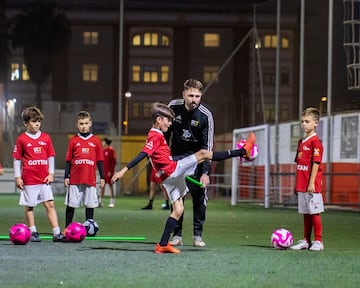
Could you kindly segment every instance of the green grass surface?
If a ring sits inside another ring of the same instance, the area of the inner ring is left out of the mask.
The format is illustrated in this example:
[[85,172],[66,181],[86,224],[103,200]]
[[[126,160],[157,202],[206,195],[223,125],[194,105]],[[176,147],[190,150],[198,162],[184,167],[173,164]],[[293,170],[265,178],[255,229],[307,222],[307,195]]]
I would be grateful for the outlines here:
[[[265,209],[261,206],[240,204],[234,207],[224,200],[212,200],[208,203],[207,218],[203,237],[207,244],[206,248],[196,248],[192,246],[192,213],[190,198],[185,202],[184,244],[179,255],[168,254],[158,255],[152,252],[160,237],[169,212],[161,210],[160,205],[163,201],[160,197],[156,199],[154,210],[145,211],[140,209],[148,201],[144,198],[126,197],[117,199],[116,208],[110,209],[106,206],[95,210],[95,219],[100,227],[99,236],[146,236],[146,241],[92,241],[86,240],[81,243],[55,243],[47,240],[40,243],[30,243],[24,246],[17,246],[6,240],[0,240],[0,287],[358,287],[360,280],[360,250],[359,246],[360,234],[360,217],[358,213],[336,211],[327,211],[323,215],[324,237],[325,251],[320,252],[300,251],[280,251],[270,247],[270,235],[275,228],[282,227],[289,229],[297,241],[302,235],[302,217],[293,209]],[[9,227],[17,222],[24,222],[23,208],[17,205],[19,195],[0,195],[0,235],[7,235]],[[39,205],[34,211],[39,232],[44,235],[49,235],[51,231],[43,207]],[[65,209],[62,196],[57,196],[56,203],[61,226],[63,226]],[[78,208],[74,220],[84,221],[84,208]]]

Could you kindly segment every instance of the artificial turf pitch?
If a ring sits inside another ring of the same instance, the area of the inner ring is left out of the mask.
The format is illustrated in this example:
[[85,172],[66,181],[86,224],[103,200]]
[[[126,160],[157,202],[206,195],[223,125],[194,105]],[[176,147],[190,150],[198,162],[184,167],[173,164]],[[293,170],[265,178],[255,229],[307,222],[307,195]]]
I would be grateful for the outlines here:
[[[276,250],[270,246],[270,237],[273,230],[280,227],[286,228],[292,232],[296,241],[302,237],[302,218],[295,209],[283,209],[277,208],[265,209],[261,206],[241,204],[232,207],[227,200],[210,200],[208,204],[207,217],[203,236],[208,246],[201,248],[192,247],[192,218],[191,199],[185,201],[184,246],[180,247],[182,253],[177,255],[170,254],[158,255],[153,252],[155,245],[159,240],[169,211],[161,210],[160,205],[163,201],[160,197],[155,200],[154,210],[141,210],[148,200],[144,197],[123,197],[116,199],[116,208],[109,209],[105,206],[95,210],[95,219],[100,227],[98,237],[118,237],[135,236],[146,237],[146,240],[122,241],[107,240],[91,241],[86,240],[80,243],[54,243],[50,240],[39,243],[29,243],[23,246],[14,245],[6,239],[0,240],[0,287],[188,287],[358,287],[360,280],[360,247],[360,213],[328,210],[322,215],[325,251],[319,252],[304,251]],[[0,235],[7,235],[9,227],[18,222],[24,222],[23,208],[17,205],[18,195],[2,194],[0,198]],[[43,206],[37,206],[35,210],[35,217],[40,234],[44,237],[50,235],[50,229]],[[64,222],[65,209],[62,195],[55,197],[60,224]],[[74,221],[83,222],[84,208],[76,209]]]

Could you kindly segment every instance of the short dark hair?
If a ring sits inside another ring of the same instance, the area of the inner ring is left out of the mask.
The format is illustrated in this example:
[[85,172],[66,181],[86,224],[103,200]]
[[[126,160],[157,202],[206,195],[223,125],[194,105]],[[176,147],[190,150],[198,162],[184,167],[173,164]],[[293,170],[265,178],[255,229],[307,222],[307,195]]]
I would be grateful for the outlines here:
[[150,109],[150,113],[154,124],[155,122],[157,117],[159,116],[161,117],[165,117],[172,120],[175,116],[175,115],[172,109],[166,105],[162,103],[158,102],[154,102],[156,103],[153,103]]
[[89,112],[85,111],[79,111],[77,116],[77,120],[82,119],[89,118],[91,121],[91,116]]
[[107,137],[106,136],[103,140],[106,144],[107,145],[111,145],[112,141],[112,139]]
[[183,86],[184,91],[187,90],[192,89],[190,88],[198,89],[201,93],[203,89],[203,85],[199,80],[193,79],[189,79],[185,81],[183,85],[184,87]]
[[31,121],[39,121],[41,122],[44,118],[44,117],[40,109],[34,106],[32,106],[25,108],[22,112],[22,118],[25,123],[27,123]]

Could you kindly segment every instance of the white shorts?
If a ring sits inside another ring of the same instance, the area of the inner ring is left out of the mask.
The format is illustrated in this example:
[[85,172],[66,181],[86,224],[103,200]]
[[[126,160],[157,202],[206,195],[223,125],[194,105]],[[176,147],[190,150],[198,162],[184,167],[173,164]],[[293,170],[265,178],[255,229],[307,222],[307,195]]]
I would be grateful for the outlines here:
[[69,186],[66,192],[65,205],[66,205],[73,208],[78,208],[81,206],[83,206],[87,208],[94,208],[98,207],[98,198],[97,194],[96,187],[85,185],[69,185]]
[[301,214],[318,214],[324,212],[324,207],[322,194],[320,193],[315,193],[311,194],[307,192],[298,192],[298,212]]
[[196,168],[198,164],[196,158],[197,157],[193,154],[186,157],[178,161],[177,160],[177,165],[173,173],[167,178],[162,182],[163,186],[167,192],[169,199],[172,203],[179,199],[184,197],[187,194],[188,190],[185,177],[189,175],[194,175]]
[[53,192],[50,184],[38,184],[36,185],[25,185],[23,190],[21,190],[19,205],[30,207],[34,207],[44,202],[54,200]]

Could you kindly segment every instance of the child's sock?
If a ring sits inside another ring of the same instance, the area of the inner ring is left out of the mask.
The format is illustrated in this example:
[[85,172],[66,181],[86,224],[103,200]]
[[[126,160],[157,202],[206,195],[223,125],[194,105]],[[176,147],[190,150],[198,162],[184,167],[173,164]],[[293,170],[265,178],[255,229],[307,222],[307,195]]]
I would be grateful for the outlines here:
[[66,209],[66,218],[65,216],[66,220],[65,227],[67,227],[72,221],[74,215],[75,209],[75,208],[67,206]]
[[312,215],[308,214],[304,214],[304,240],[305,238],[310,245],[311,241],[311,235],[313,223],[312,220]]
[[246,155],[246,151],[244,148],[240,148],[240,149],[231,150],[223,151],[217,151],[213,152],[212,160],[215,161],[220,161],[231,158],[236,157],[241,157],[245,155]]
[[86,208],[85,211],[85,215],[86,219],[94,219],[94,208]]
[[165,246],[167,245],[170,238],[170,235],[173,231],[178,221],[178,220],[174,219],[176,218],[169,217],[167,220],[163,233],[161,239],[159,243],[160,246]]
[[53,235],[55,236],[59,234],[60,234],[60,227],[55,227],[57,228],[52,229]]
[[313,214],[315,215],[311,215],[312,221],[314,228],[315,240],[318,241],[322,242],[322,223],[320,214]]

